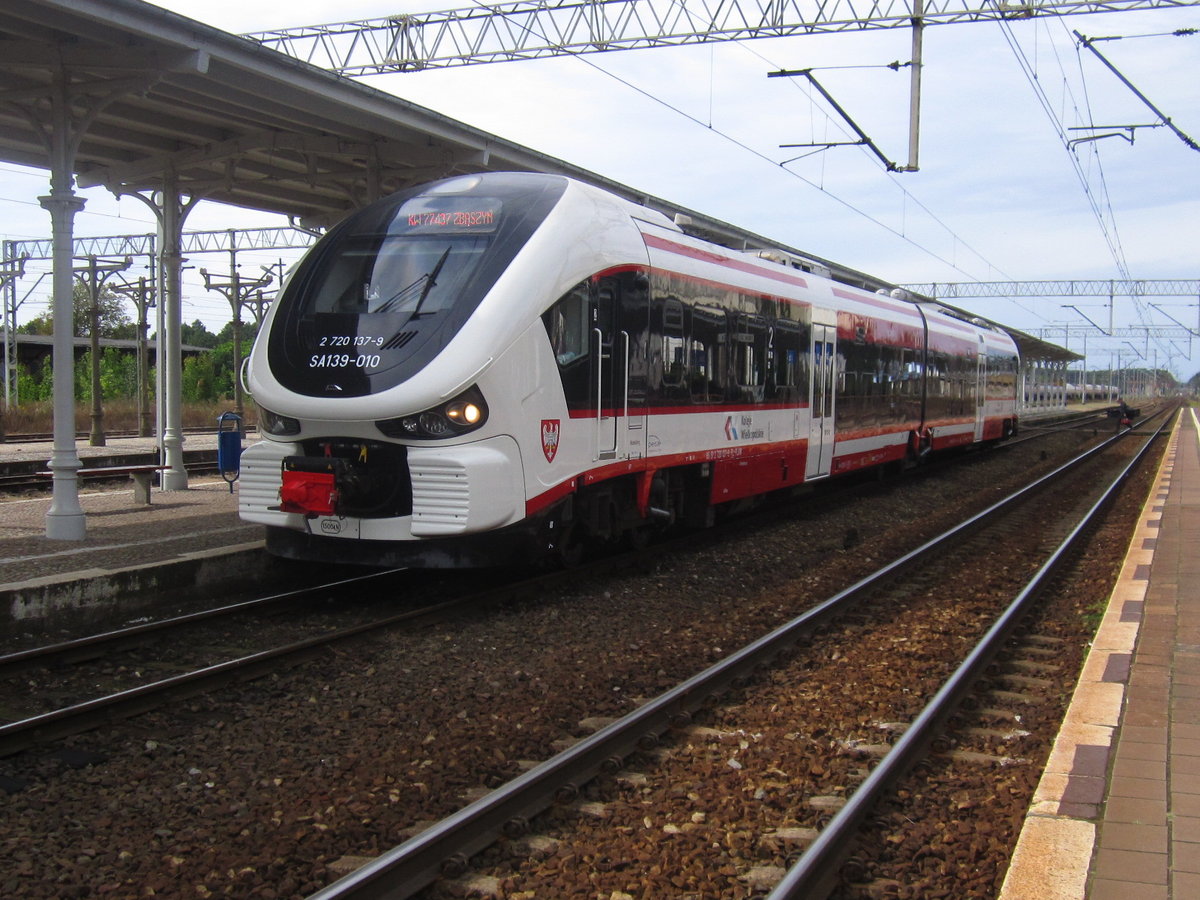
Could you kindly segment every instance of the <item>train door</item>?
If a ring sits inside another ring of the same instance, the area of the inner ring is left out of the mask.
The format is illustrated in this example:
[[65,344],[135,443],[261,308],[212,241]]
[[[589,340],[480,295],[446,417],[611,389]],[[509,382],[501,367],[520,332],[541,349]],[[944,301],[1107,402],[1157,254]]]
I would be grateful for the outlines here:
[[812,327],[810,409],[806,480],[829,476],[835,441],[835,419],[837,333],[835,314],[814,310]]
[[645,377],[634,377],[636,366],[635,352],[644,352],[641,342],[635,347],[629,328],[635,327],[639,317],[631,306],[636,302],[635,292],[617,278],[606,277],[598,280],[595,287],[592,342],[593,346],[594,460],[614,460],[644,456],[645,415],[643,402],[637,397],[636,411],[631,405],[631,394],[639,391]]
[[987,370],[987,351],[983,336],[978,336],[978,342],[975,393],[975,411],[974,442],[983,441],[986,412],[987,388],[988,375]]

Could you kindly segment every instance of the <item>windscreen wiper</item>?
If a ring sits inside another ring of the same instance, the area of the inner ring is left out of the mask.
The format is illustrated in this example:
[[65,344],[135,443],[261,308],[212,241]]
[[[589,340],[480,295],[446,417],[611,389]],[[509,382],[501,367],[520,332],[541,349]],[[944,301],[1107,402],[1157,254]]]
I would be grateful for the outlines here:
[[412,293],[429,279],[430,275],[428,273],[420,276],[412,282],[401,289],[373,311],[377,313],[387,312],[397,305],[403,303],[410,297]]
[[420,310],[431,290],[436,284],[436,280],[448,258],[452,245],[448,245],[431,271],[427,276],[427,280],[412,314],[413,319],[421,315]]

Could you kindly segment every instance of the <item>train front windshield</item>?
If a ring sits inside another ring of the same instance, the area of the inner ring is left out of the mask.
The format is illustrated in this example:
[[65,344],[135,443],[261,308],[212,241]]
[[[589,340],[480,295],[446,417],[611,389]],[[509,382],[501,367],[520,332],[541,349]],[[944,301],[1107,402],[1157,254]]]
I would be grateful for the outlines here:
[[563,192],[565,179],[544,176],[466,176],[385,198],[345,220],[319,243],[301,265],[284,294],[267,346],[273,373],[286,388],[310,396],[359,396],[385,390],[418,373],[454,336]]
[[412,318],[434,315],[452,305],[491,242],[501,219],[502,202],[493,199],[416,197],[401,205],[386,221],[361,223],[362,227],[349,231],[327,255],[321,275],[310,287],[303,314],[346,314],[389,317],[385,327],[390,327],[392,317]]

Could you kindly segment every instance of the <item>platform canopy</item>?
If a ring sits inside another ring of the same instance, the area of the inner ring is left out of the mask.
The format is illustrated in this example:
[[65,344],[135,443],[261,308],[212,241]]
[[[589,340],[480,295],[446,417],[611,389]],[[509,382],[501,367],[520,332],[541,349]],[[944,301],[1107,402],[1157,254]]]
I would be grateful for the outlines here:
[[392,96],[292,60],[254,43],[136,0],[6,0],[0,7],[0,159],[48,169],[52,163],[45,131],[55,79],[65,79],[81,131],[74,169],[80,186],[104,185],[114,190],[160,190],[166,172],[174,173],[183,192],[226,204],[276,212],[316,223],[329,223],[382,193],[451,174],[499,168],[542,170],[555,161]]

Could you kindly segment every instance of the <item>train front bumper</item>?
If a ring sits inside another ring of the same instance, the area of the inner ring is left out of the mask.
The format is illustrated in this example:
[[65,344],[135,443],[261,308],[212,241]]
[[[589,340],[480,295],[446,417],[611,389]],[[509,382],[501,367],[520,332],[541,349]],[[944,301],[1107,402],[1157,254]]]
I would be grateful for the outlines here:
[[242,454],[239,493],[239,515],[245,521],[335,538],[389,541],[439,538],[481,533],[515,523],[525,516],[525,492],[519,447],[511,437],[499,436],[478,442],[440,447],[410,446],[407,451],[407,477],[411,484],[411,514],[376,518],[289,512],[281,508],[280,492],[284,459],[305,454],[300,444],[261,440]]

